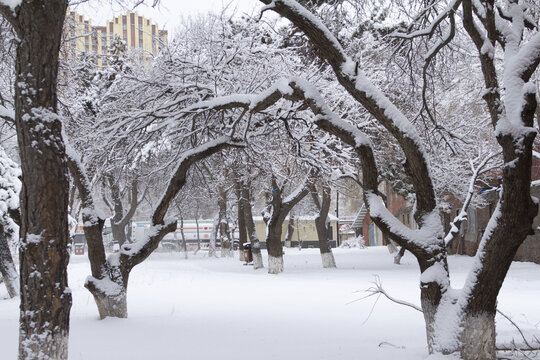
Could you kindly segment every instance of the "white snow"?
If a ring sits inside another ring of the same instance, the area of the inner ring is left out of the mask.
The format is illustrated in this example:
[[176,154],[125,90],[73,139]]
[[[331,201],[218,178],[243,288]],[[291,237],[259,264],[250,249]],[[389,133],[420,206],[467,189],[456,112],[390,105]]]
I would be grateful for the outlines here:
[[11,10],[15,11],[16,7],[21,5],[22,1],[23,0],[0,0],[0,5],[5,5],[11,8]]
[[[182,253],[157,253],[134,269],[130,276],[128,295],[129,318],[99,320],[94,300],[83,284],[89,272],[88,260],[82,256],[72,256],[69,268],[69,283],[73,296],[71,322],[69,358],[79,360],[112,359],[145,360],[149,359],[232,360],[257,354],[259,360],[291,359],[334,360],[372,359],[387,360],[426,360],[427,354],[423,315],[415,310],[395,304],[381,297],[371,312],[376,297],[359,301],[377,273],[385,290],[395,298],[419,305],[419,272],[415,261],[408,252],[399,266],[395,265],[385,246],[365,249],[333,249],[338,269],[322,269],[319,249],[285,250],[286,271],[278,275],[270,275],[263,269],[256,271],[235,258],[208,258],[200,253],[185,260]],[[540,314],[537,309],[540,292],[540,266],[529,263],[513,263],[499,297],[499,308],[520,325],[528,336],[539,335]],[[3,359],[15,359],[17,354],[19,305],[18,299],[0,300],[0,344]],[[452,282],[456,287],[463,284],[472,259],[464,256],[449,256],[449,265],[452,269]],[[520,340],[515,331],[505,319],[497,317],[500,341]],[[0,299],[7,297],[5,288],[0,287]]]

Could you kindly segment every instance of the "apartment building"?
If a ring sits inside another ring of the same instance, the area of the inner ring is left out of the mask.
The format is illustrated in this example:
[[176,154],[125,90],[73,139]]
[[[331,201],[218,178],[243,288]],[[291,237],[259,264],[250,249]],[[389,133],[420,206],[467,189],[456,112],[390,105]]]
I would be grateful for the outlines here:
[[138,52],[139,61],[146,62],[159,52],[168,42],[168,32],[164,30],[159,30],[158,25],[151,20],[135,12],[131,12],[115,17],[104,25],[93,25],[91,20],[76,12],[68,10],[65,23],[64,42],[61,51],[61,56],[67,59],[77,57],[83,54],[93,56],[98,66],[106,66],[106,59],[110,54],[108,49],[116,37],[122,39],[126,44],[126,50]]

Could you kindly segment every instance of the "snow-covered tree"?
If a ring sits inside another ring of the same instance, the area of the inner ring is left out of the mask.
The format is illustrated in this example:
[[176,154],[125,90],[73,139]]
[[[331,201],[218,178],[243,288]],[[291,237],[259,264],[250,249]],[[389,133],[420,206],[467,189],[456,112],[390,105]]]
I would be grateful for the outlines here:
[[3,148],[0,145],[0,272],[2,276],[10,297],[18,296],[19,292],[18,276],[11,252],[11,245],[18,242],[18,232],[19,228],[17,224],[20,222],[19,203],[19,196],[21,185],[19,178],[21,174],[20,167],[7,156]]
[[[313,124],[338,137],[353,149],[362,162],[364,198],[374,222],[389,235],[391,239],[407,249],[416,257],[421,271],[421,302],[426,324],[428,348],[431,353],[459,353],[463,359],[495,359],[495,317],[497,296],[512,260],[519,246],[532,231],[532,221],[538,210],[537,203],[530,195],[532,144],[536,134],[533,124],[536,108],[536,88],[529,82],[540,61],[540,33],[529,15],[527,4],[515,1],[482,3],[468,0],[458,0],[443,4],[434,18],[415,34],[432,35],[432,29],[444,26],[450,31],[433,37],[431,47],[424,48],[426,59],[449,43],[456,27],[455,16],[458,11],[463,17],[463,27],[476,47],[486,88],[484,97],[505,162],[502,173],[502,188],[498,205],[483,236],[471,271],[464,287],[460,290],[451,288],[445,243],[426,143],[406,115],[363,73],[363,62],[353,60],[326,26],[307,10],[292,0],[263,0],[266,10],[274,11],[287,18],[302,31],[319,50],[319,56],[330,65],[338,81],[356,101],[362,105],[392,136],[399,145],[406,160],[403,164],[416,198],[416,211],[414,216],[419,229],[411,231],[387,210],[382,199],[378,194],[378,169],[371,140],[355,126],[339,118],[327,105],[316,89],[300,78],[284,79],[260,94],[228,97],[193,105],[191,109],[207,110],[241,108],[253,113],[265,111],[282,99],[301,103],[313,113]],[[498,51],[504,60],[499,64]]]

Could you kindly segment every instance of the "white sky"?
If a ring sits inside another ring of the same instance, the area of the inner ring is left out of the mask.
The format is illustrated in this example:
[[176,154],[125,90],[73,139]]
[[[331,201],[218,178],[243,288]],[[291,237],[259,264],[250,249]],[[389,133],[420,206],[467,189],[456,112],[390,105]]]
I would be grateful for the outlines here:
[[[139,14],[151,19],[159,25],[159,29],[168,29],[170,39],[174,31],[182,21],[182,18],[186,18],[190,16],[195,16],[209,12],[219,13],[224,7],[228,7],[227,13],[233,13],[240,14],[244,13],[253,14],[257,14],[259,9],[264,5],[260,1],[254,0],[161,0],[160,4],[156,9],[144,4],[136,8]],[[111,5],[109,1],[90,0],[86,3],[72,8],[74,10],[82,14],[87,18],[91,19],[93,25],[105,25],[106,21],[125,12],[130,9],[122,7],[118,5]],[[153,2],[147,0],[146,3]]]

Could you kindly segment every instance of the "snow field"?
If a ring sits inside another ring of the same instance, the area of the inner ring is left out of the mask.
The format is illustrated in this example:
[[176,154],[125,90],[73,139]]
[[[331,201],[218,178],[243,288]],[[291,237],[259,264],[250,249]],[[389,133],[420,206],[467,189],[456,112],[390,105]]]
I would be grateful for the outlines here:
[[[408,253],[402,260],[402,265],[395,265],[385,246],[363,249],[334,249],[338,269],[322,269],[318,249],[285,249],[285,272],[278,275],[266,274],[267,269],[255,270],[235,258],[209,258],[200,253],[185,260],[182,253],[157,253],[132,271],[128,291],[129,318],[99,320],[94,300],[82,284],[90,271],[87,257],[73,255],[69,267],[69,281],[73,294],[73,305],[71,313],[70,359],[134,359],[172,359],[229,360],[247,357],[260,360],[317,359],[339,360],[372,359],[423,359],[427,357],[423,316],[417,311],[395,304],[382,297],[376,302],[376,297],[359,300],[377,274],[388,293],[397,298],[419,304],[419,272],[414,258]],[[537,307],[540,290],[540,266],[529,263],[514,263],[499,296],[499,308],[526,330],[539,336],[538,325],[540,317]],[[0,343],[3,359],[16,359],[18,344],[18,300],[0,300]],[[453,287],[462,286],[472,259],[463,256],[449,257]],[[513,335],[518,340],[518,334],[506,320],[498,318],[498,329],[501,339],[510,340]],[[3,285],[0,290],[0,298],[7,298]]]

